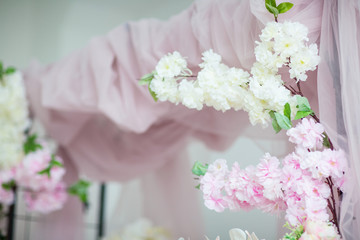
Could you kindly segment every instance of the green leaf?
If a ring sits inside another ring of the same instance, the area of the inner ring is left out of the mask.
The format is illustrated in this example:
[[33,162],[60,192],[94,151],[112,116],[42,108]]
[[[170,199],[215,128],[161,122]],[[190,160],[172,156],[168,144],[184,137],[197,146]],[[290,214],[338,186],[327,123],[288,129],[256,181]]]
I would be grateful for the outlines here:
[[198,161],[196,161],[193,166],[192,171],[193,174],[197,176],[201,176],[205,175],[205,172],[206,174],[208,168],[208,164],[203,165],[203,164]]
[[276,7],[276,0],[265,0],[265,3],[270,5],[271,6]]
[[278,124],[282,129],[286,129],[287,130],[291,128],[292,126],[292,124],[290,120],[285,116],[276,112],[275,113],[274,112],[275,116],[275,117]]
[[284,114],[291,122],[291,110],[289,102],[288,104],[287,102],[284,106]]
[[63,167],[63,164],[58,161],[55,159],[55,155],[53,154],[52,153],[51,160],[49,163],[48,167],[38,172],[39,175],[44,175],[45,173],[48,177],[49,179],[51,176],[51,171],[53,167]]
[[16,184],[15,181],[16,180],[12,180],[8,182],[2,184],[2,188],[6,190],[10,190],[14,188]]
[[31,152],[35,152],[39,149],[42,149],[42,146],[36,142],[37,136],[36,134],[33,134],[28,136],[23,146],[23,150],[25,154],[27,154]]
[[331,146],[330,141],[328,136],[324,131],[323,136],[324,134],[323,142],[323,146],[327,148],[331,148]]
[[51,176],[51,172],[50,174],[51,168],[52,167],[48,167],[38,172],[37,174],[41,175],[45,175],[45,173],[48,177],[49,179]]
[[200,190],[200,185],[199,183],[196,187],[195,185],[195,188]]
[[59,167],[64,167],[62,163],[61,163],[55,159],[55,155],[53,153],[52,156],[49,166],[50,165],[51,168],[56,166]]
[[270,5],[271,4],[266,3],[266,7],[269,12],[273,14],[274,14],[275,17],[277,17],[279,13],[278,9],[277,8]]
[[298,240],[304,232],[304,227],[301,225],[300,225],[296,227],[291,227],[289,223],[286,223],[283,227],[287,228],[287,229],[291,230],[291,232],[286,234],[284,237],[284,239],[293,240]]
[[77,196],[80,200],[82,202],[85,204],[89,203],[88,202],[88,188],[90,187],[91,183],[87,181],[80,179],[80,180],[68,188],[68,193],[74,196]]
[[287,12],[289,10],[293,7],[294,4],[289,2],[282,2],[284,3],[280,3],[277,7],[277,11],[278,10],[280,14],[283,13]]
[[139,80],[139,84],[142,85],[148,85],[148,89],[151,95],[155,101],[156,103],[158,100],[156,93],[151,89],[150,84],[151,86],[151,81],[153,80],[154,76],[156,73],[154,70],[153,72],[145,75]]
[[150,84],[153,78],[154,78],[155,72],[154,70],[154,72],[144,75],[139,81],[139,85],[146,85]]
[[299,110],[300,111],[312,111],[308,100],[306,97],[303,97],[298,95],[296,96],[297,102],[297,107]]
[[16,72],[16,69],[13,67],[9,67],[5,70],[5,74],[10,75],[8,74],[12,74]]
[[150,83],[148,86],[148,89],[151,95],[155,101],[156,103],[158,100],[156,93],[150,88]]
[[314,112],[312,111],[297,111],[296,115],[294,120],[302,119],[302,118],[306,117]]
[[297,113],[295,117],[295,120],[297,120],[305,117],[313,113],[313,112],[310,106],[308,99],[305,97],[304,97],[297,95],[296,97],[298,106],[296,106],[298,109]]
[[281,128],[277,122],[275,115],[275,112],[274,111],[270,111],[269,114],[272,119],[273,119],[272,124],[273,128],[275,131],[277,133],[281,131]]

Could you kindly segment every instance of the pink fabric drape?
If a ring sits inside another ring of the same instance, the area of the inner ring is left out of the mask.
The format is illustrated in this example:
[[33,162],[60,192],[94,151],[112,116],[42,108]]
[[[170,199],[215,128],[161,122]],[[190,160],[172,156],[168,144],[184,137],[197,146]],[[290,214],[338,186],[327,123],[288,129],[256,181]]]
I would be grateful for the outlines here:
[[[91,178],[103,181],[124,181],[164,167],[172,174],[162,174],[155,177],[156,185],[168,183],[163,189],[174,190],[171,180],[180,184],[181,176],[185,176],[186,167],[179,168],[175,162],[181,160],[176,157],[184,148],[189,138],[198,138],[214,149],[225,149],[249,124],[246,113],[229,111],[222,113],[208,108],[200,112],[165,103],[154,103],[145,86],[140,86],[136,83],[142,75],[153,70],[157,62],[164,54],[176,50],[187,57],[191,69],[196,72],[202,51],[211,48],[222,56],[226,64],[249,70],[254,61],[254,43],[265,23],[272,20],[272,16],[265,11],[263,0],[198,0],[188,9],[165,22],[148,20],[122,25],[105,36],[96,38],[85,48],[58,62],[45,67],[33,63],[25,73],[27,89],[33,112],[42,122],[51,136],[58,141],[64,151],[80,173],[84,173]],[[360,181],[359,150],[359,112],[350,108],[359,104],[360,77],[359,68],[359,1],[323,1],[297,0],[293,10],[280,16],[280,20],[298,21],[309,27],[310,42],[319,42],[322,61],[317,73],[313,73],[307,81],[305,90],[315,108],[319,105],[320,115],[332,138],[349,153],[349,158],[355,177],[349,192],[344,198],[342,214],[347,240],[351,235],[360,225],[358,220],[353,221],[352,205],[358,210],[358,193],[353,191]],[[194,239],[202,237],[201,227],[196,225],[201,219],[196,209],[196,200],[184,202],[172,198],[164,209],[178,208],[170,221],[176,236],[189,236]],[[185,183],[178,190],[185,198],[193,186]],[[51,239],[62,239],[61,233],[55,228],[48,227],[47,231],[53,234]],[[148,213],[161,223],[168,215],[159,213]],[[147,202],[162,201],[167,194],[161,193]],[[185,216],[191,216],[187,222]],[[151,190],[147,196],[151,198]],[[51,218],[56,219],[56,213]]]

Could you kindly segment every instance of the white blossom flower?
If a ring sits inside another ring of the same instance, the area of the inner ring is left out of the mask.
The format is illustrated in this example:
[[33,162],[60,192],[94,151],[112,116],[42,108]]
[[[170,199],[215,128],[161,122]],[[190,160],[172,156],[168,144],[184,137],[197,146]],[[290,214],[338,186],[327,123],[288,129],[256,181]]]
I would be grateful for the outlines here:
[[267,23],[260,36],[261,41],[266,42],[267,42],[275,38],[277,38],[280,33],[282,25],[276,22],[270,22],[268,23]]
[[299,42],[303,41],[307,41],[309,40],[307,36],[308,34],[308,28],[304,25],[298,22],[291,22],[285,21],[281,26],[283,34],[289,36],[296,38]]
[[279,55],[278,52],[274,52],[274,43],[272,42],[257,42],[258,46],[255,49],[255,54],[256,60],[260,63],[265,67],[269,69],[274,69],[275,71],[279,68],[285,63],[287,59],[283,55]]
[[203,108],[203,103],[204,99],[203,95],[203,91],[200,87],[196,87],[194,86],[194,82],[187,81],[185,78],[179,85],[179,96],[181,100],[182,98],[182,104],[191,109],[195,109],[200,110]]
[[283,106],[290,100],[291,96],[290,91],[285,88],[281,83],[281,79],[279,75],[269,75],[267,78],[259,79],[252,78],[249,85],[249,90],[253,93],[255,97],[263,101],[266,108],[275,111],[279,111],[283,110]]
[[243,70],[238,68],[232,67],[231,69],[230,67],[226,73],[226,79],[231,85],[236,86],[241,86],[245,87],[246,85],[249,81],[250,74],[247,72]]
[[306,72],[310,70],[315,70],[320,61],[316,44],[306,45],[308,31],[307,27],[299,23],[287,22],[281,23],[271,22],[266,25],[260,36],[260,42],[256,42],[255,54],[256,60],[251,69],[251,75],[242,69],[228,66],[222,63],[222,57],[211,49],[202,54],[202,62],[196,79],[190,82],[184,78],[179,85],[177,81],[182,76],[178,75],[191,71],[186,68],[186,62],[179,53],[175,52],[162,58],[156,68],[156,74],[150,85],[151,90],[155,92],[160,101],[169,101],[176,104],[181,103],[189,108],[201,109],[205,105],[224,112],[231,109],[238,110],[244,110],[248,112],[250,121],[253,125],[260,124],[265,128],[271,121],[269,111],[283,112],[285,103],[290,103],[291,113],[291,118],[295,118],[297,101],[292,96],[291,92],[286,88],[278,69],[284,66],[290,67],[290,77],[299,80],[305,81],[307,77]]
[[16,72],[8,75],[4,75],[2,82],[0,85],[0,122],[1,126],[0,131],[0,169],[6,169],[18,163],[23,157],[24,130],[29,126],[28,112],[28,108],[22,76],[20,72]]
[[284,36],[274,42],[274,51],[285,59],[291,57],[295,54],[296,54],[298,50],[304,46],[303,42],[298,41],[298,40],[296,37]]
[[268,124],[271,120],[270,116],[268,112],[269,111],[259,111],[258,109],[254,109],[250,111],[249,112],[249,119],[251,124],[255,126],[255,125],[259,124],[264,128],[268,126]]
[[205,68],[207,66],[216,66],[220,64],[222,58],[221,57],[219,54],[214,53],[212,49],[210,49],[206,51],[201,55],[203,55],[202,59],[203,61],[204,62],[198,65],[202,68]]
[[156,74],[154,78],[151,82],[149,86],[151,90],[155,92],[157,97],[160,101],[169,101],[173,103],[178,104],[179,100],[178,84],[174,78],[161,78],[157,75]]
[[198,79],[197,79],[199,87],[203,88],[204,94],[204,103],[208,106],[213,107],[217,110],[225,111],[230,109],[231,107],[227,99],[227,94],[231,89],[229,85],[227,84],[225,76],[228,69],[225,65],[221,64],[217,65],[208,65],[204,68],[198,73]]
[[176,52],[170,53],[161,58],[156,67],[156,74],[161,78],[172,78],[179,75],[184,72],[187,68],[187,63],[185,59],[181,56],[179,52],[175,51]]
[[320,57],[318,56],[318,52],[317,45],[312,43],[309,47],[305,47],[291,57],[291,61],[289,65],[291,69],[289,70],[290,76],[291,78],[295,78],[298,80],[305,81],[307,78],[306,72],[310,70],[312,71],[315,70],[320,61]]

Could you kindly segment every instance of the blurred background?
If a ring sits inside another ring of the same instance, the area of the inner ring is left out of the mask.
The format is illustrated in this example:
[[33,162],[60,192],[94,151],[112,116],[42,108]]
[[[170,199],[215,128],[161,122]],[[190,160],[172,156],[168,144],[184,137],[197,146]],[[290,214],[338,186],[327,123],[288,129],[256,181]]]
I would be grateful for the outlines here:
[[[86,45],[90,39],[96,36],[105,34],[112,29],[128,21],[134,21],[145,18],[157,18],[165,20],[171,16],[178,13],[191,5],[193,0],[134,0],[130,1],[120,0],[64,0],[60,1],[52,0],[0,0],[0,58],[5,64],[12,65],[19,69],[26,68],[31,60],[35,59],[45,64],[53,62]],[[206,227],[205,233],[210,239],[214,239],[218,234],[223,239],[228,239],[228,230],[236,227],[256,232],[258,238],[276,239],[278,226],[277,218],[257,211],[231,213],[227,210],[223,213],[216,213],[205,208],[201,200],[201,194],[199,190],[199,205],[202,209],[203,219]],[[242,167],[249,164],[257,164],[264,151],[269,151],[274,154],[286,154],[280,150],[286,148],[281,140],[261,140],[255,142],[244,137],[239,137],[232,147],[225,152],[220,153],[207,150],[205,146],[199,142],[192,143],[188,150],[192,161],[212,162],[218,158],[225,158],[230,162],[239,161]],[[94,183],[91,189],[90,208],[85,217],[87,222],[86,239],[96,239],[96,231],[95,227],[98,213],[99,183]],[[121,193],[121,185],[117,183],[107,183],[106,207],[106,223],[111,223],[114,219],[121,218],[121,212],[116,211],[118,198]],[[36,239],[35,220],[28,216],[21,204],[18,208],[18,215],[23,215],[28,217],[17,218],[16,239]],[[105,231],[110,234],[117,226],[113,226]],[[194,186],[198,184],[194,180]],[[32,220],[30,225],[27,223]]]

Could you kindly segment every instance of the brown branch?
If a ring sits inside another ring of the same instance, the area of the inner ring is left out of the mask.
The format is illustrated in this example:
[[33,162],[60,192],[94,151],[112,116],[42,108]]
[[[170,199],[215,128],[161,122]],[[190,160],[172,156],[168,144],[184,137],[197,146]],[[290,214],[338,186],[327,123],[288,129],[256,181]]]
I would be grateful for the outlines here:
[[301,90],[300,83],[296,78],[298,90],[298,92],[303,98],[303,94]]
[[331,177],[327,177],[329,178],[326,178],[326,183],[329,185],[331,193],[331,198],[326,200],[328,201],[328,206],[332,214],[332,218],[333,217],[331,221],[336,227],[338,231],[339,234],[340,232],[340,231],[338,219],[336,211],[336,204],[335,197],[333,189],[334,185],[332,180]]

